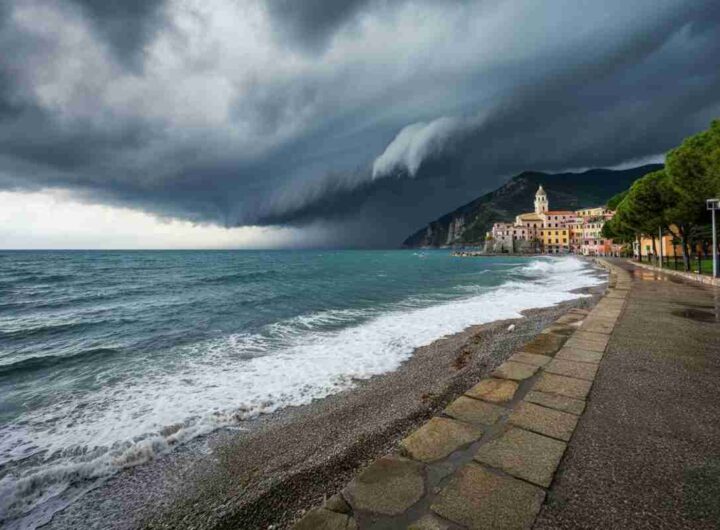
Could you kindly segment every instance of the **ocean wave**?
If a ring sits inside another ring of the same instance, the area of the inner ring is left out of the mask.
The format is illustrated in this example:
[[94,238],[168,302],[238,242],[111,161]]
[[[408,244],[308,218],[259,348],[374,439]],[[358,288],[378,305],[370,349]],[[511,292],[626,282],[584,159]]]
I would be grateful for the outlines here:
[[240,281],[250,281],[260,279],[264,279],[278,275],[278,272],[273,270],[263,270],[265,271],[242,272],[237,272],[204,278],[197,280],[198,283],[217,284],[223,284],[234,283]]
[[15,375],[19,373],[34,371],[64,365],[87,361],[89,359],[97,360],[115,355],[120,351],[112,348],[94,348],[78,352],[72,355],[62,356],[58,356],[52,355],[31,357],[8,362],[4,360],[0,365],[0,377],[4,376]]
[[[414,349],[473,325],[502,319],[521,318],[525,309],[548,306],[583,296],[573,291],[600,283],[583,262],[574,258],[554,259],[541,258],[520,267],[520,275],[509,274],[504,284],[440,303],[424,297],[381,308],[328,310],[301,315],[265,326],[260,332],[231,334],[183,347],[177,357],[183,359],[170,370],[150,362],[141,377],[102,386],[95,392],[27,413],[21,423],[6,425],[0,432],[0,461],[12,462],[31,454],[48,455],[47,462],[8,474],[1,480],[0,507],[15,521],[29,517],[52,498],[62,498],[79,483],[102,480],[124,468],[142,463],[194,437],[290,406],[299,406],[352,387],[355,382],[395,370],[412,355]],[[74,411],[72,421],[68,421],[68,410]]]
[[76,277],[70,274],[54,274],[30,273],[24,272],[8,278],[0,278],[0,285],[6,284],[14,286],[28,284],[54,284],[74,280]]
[[53,336],[69,332],[83,332],[95,327],[110,324],[117,324],[118,321],[104,319],[95,321],[81,320],[76,321],[43,325],[32,327],[24,327],[7,331],[0,331],[0,340],[7,341],[15,341],[24,340],[31,337],[42,336]]

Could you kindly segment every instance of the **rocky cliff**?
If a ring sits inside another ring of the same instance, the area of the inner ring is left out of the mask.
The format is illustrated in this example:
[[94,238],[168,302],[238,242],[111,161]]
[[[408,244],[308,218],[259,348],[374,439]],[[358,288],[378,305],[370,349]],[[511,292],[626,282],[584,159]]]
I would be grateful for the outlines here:
[[514,177],[501,187],[470,202],[430,223],[410,236],[402,244],[407,248],[456,246],[460,245],[479,246],[483,244],[485,235],[495,221],[512,221],[519,213],[533,211],[533,202],[538,186],[542,184],[548,195],[551,210],[567,209],[571,210],[602,205],[615,194],[629,187],[635,180],[648,173],[660,169],[662,165],[652,164],[625,170],[594,169],[579,173],[550,174],[539,172],[525,172]]

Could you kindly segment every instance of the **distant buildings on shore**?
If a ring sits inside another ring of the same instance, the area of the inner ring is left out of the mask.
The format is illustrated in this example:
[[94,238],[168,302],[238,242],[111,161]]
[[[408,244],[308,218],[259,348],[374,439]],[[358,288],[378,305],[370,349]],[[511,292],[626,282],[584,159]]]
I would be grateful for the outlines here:
[[494,224],[491,231],[486,234],[485,253],[538,253],[561,254],[573,253],[591,256],[619,255],[621,247],[609,239],[602,239],[603,224],[613,217],[614,212],[603,207],[587,208],[573,211],[567,210],[550,210],[546,193],[541,184],[536,193],[534,203],[534,212],[523,213],[517,216],[514,223],[498,222]]

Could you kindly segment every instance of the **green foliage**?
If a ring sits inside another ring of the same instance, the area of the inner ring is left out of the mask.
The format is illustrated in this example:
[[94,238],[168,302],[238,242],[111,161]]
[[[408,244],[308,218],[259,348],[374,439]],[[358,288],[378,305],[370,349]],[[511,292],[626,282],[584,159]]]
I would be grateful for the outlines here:
[[676,200],[676,194],[669,183],[669,177],[663,169],[649,174],[636,181],[616,207],[616,214],[608,228],[608,233],[612,232],[624,239],[628,237],[630,233],[639,234],[656,234],[659,228],[666,230],[670,221],[667,215],[668,209],[672,207]]
[[624,190],[610,198],[607,202],[606,207],[611,210],[616,210],[621,201],[627,196],[629,190]]
[[706,241],[709,236],[703,225],[707,223],[706,199],[720,197],[720,120],[714,120],[709,129],[683,140],[683,144],[667,153],[665,169],[646,175],[633,183],[630,189],[613,197],[608,202],[608,207],[616,211],[614,218],[603,227],[603,237],[629,242],[633,236],[646,235],[654,236],[660,227],[664,232],[671,232],[681,245],[685,269],[689,269],[689,247],[696,242]]
[[720,196],[720,120],[714,120],[709,129],[688,138],[677,148],[670,151],[667,156],[667,171],[670,177],[670,184],[677,193],[677,199],[668,213],[675,223],[679,225],[693,225],[707,222],[706,200]]

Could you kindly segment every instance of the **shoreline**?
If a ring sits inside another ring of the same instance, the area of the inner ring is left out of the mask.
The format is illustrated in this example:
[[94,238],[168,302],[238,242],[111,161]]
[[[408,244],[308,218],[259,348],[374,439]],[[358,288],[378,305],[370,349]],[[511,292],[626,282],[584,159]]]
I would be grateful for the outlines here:
[[[73,528],[82,520],[84,524],[115,528],[170,528],[180,526],[201,528],[285,528],[311,507],[336,492],[359,467],[394,448],[399,440],[464,391],[469,382],[488,373],[501,363],[521,344],[529,340],[560,315],[573,307],[591,307],[605,288],[605,284],[580,291],[594,295],[543,308],[526,310],[520,319],[503,320],[474,326],[416,349],[411,357],[396,370],[358,383],[354,388],[299,407],[290,407],[247,422],[247,430],[224,429],[192,442],[169,454],[115,476],[54,517],[46,528]],[[511,333],[506,330],[511,322],[517,327]],[[96,521],[87,520],[94,514]]]

